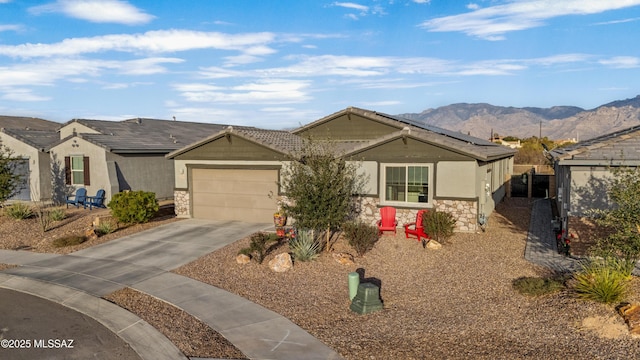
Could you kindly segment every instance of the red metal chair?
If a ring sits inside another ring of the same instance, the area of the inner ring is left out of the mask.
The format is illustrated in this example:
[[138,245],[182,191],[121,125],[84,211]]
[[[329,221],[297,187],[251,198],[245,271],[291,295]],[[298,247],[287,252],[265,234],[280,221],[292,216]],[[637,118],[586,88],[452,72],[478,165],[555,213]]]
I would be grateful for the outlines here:
[[428,241],[430,240],[430,236],[424,232],[423,219],[424,214],[429,210],[418,210],[416,217],[416,222],[407,224],[404,225],[406,238],[409,238],[409,235],[417,236],[417,241],[421,241],[421,237]]
[[396,217],[396,209],[392,207],[384,207],[380,209],[381,219],[377,223],[380,235],[385,231],[393,231],[396,235],[396,228],[398,224]]

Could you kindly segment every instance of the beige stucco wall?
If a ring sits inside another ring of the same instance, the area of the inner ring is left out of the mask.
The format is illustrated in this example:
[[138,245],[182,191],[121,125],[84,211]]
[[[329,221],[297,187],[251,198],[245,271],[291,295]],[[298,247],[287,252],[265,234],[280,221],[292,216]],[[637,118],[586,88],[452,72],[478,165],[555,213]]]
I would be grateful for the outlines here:
[[477,165],[475,161],[443,161],[436,164],[436,197],[443,197],[466,198],[474,198],[477,196],[476,189],[476,169]]
[[48,153],[41,152],[37,149],[4,133],[0,133],[0,143],[10,148],[14,156],[19,156],[29,160],[29,170],[30,168],[29,181],[30,195],[32,201],[47,200],[51,198],[51,176],[49,170]]
[[[109,191],[111,187],[105,161],[105,152],[103,148],[88,142],[78,137],[73,137],[66,141],[51,148],[50,153],[52,161],[56,161],[62,176],[57,177],[64,182],[64,160],[66,156],[85,156],[89,158],[90,185],[84,186],[87,190],[87,195],[95,195],[99,189],[105,189],[108,199],[111,195]],[[83,187],[82,184],[74,188]]]
[[607,194],[607,187],[613,176],[609,168],[601,167],[571,166],[570,171],[570,183],[569,200],[568,215],[580,216],[585,214],[588,210],[595,209],[608,209],[612,206]]

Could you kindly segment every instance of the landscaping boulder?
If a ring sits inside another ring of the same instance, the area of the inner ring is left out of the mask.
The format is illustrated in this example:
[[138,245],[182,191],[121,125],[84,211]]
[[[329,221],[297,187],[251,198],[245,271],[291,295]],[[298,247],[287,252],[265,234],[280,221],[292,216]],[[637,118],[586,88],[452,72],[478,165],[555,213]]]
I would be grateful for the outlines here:
[[339,252],[337,253],[333,253],[332,255],[335,260],[339,263],[343,265],[353,265],[354,263],[354,258],[351,254]]
[[98,234],[96,233],[95,229],[91,228],[85,232],[85,235],[87,239],[87,241],[95,240],[98,238]]
[[426,248],[433,250],[437,250],[441,249],[442,245],[438,242],[434,240],[427,241]]
[[633,335],[640,335],[640,305],[636,304],[628,304],[623,306],[618,309],[629,329],[629,332]]
[[288,253],[282,253],[275,256],[276,257],[269,262],[269,266],[273,271],[278,272],[283,272],[287,271],[292,268],[293,265],[291,257]]
[[250,261],[250,257],[247,255],[243,254],[239,254],[236,258],[236,262],[243,265],[249,263]]

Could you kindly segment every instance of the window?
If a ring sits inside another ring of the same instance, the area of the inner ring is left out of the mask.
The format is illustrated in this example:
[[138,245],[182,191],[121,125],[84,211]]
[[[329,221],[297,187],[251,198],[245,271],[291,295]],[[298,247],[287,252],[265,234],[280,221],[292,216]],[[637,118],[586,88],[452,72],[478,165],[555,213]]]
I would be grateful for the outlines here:
[[66,156],[65,159],[65,179],[67,185],[90,185],[89,168],[89,158],[82,156]]
[[417,204],[424,206],[429,204],[432,195],[429,188],[431,181],[431,171],[432,165],[428,164],[390,164],[388,165],[382,165],[383,188],[381,192],[382,198],[384,203],[395,203],[401,205]]
[[84,160],[82,156],[71,156],[71,171],[72,185],[84,185]]

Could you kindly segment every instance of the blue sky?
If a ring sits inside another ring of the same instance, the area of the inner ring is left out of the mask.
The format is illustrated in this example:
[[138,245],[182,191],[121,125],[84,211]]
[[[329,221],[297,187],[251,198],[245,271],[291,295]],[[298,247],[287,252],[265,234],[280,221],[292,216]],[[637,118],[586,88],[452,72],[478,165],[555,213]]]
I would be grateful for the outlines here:
[[118,120],[135,117],[145,117],[256,126],[275,129],[297,127],[352,105],[390,114],[413,112],[461,102],[513,106],[535,106],[574,105],[589,109],[614,100],[636,97],[640,80],[640,0],[524,0],[520,1],[392,0],[333,1],[313,0],[191,0],[187,1],[53,0],[36,1],[0,0],[0,114],[39,117],[62,122],[75,118]]

